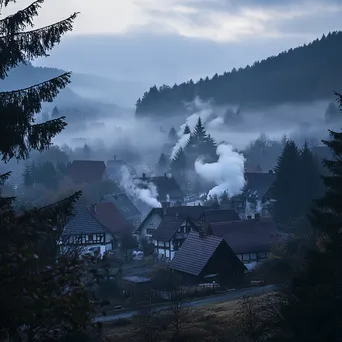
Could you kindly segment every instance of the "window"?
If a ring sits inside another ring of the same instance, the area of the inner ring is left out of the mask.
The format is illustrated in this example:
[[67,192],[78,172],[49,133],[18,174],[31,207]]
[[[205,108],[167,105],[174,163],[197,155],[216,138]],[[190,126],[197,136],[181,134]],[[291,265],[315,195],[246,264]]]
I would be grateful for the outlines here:
[[88,236],[88,241],[93,241],[93,236],[94,235],[90,234]]
[[250,260],[254,260],[252,261],[257,260],[257,254],[255,253],[250,253]]
[[179,232],[180,233],[184,233],[185,231],[185,227],[181,226],[183,227],[180,227]]
[[243,261],[249,261],[250,259],[249,254],[243,254]]
[[155,229],[149,228],[147,228],[146,233],[148,235],[153,235],[155,231]]
[[259,253],[258,256],[259,259],[265,259],[266,257],[266,253]]
[[189,227],[188,225],[186,228],[186,233],[190,233],[191,229],[190,225]]

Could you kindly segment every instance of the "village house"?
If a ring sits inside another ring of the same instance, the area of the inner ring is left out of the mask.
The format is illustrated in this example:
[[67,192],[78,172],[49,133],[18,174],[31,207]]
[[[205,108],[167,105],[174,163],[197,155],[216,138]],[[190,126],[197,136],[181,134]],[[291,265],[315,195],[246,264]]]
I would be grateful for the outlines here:
[[191,232],[200,230],[200,225],[192,219],[181,215],[177,213],[174,215],[167,215],[163,217],[159,225],[153,234],[153,242],[158,259],[166,261],[172,260],[176,253],[182,245],[185,240],[189,234]]
[[99,203],[111,203],[118,209],[128,222],[130,222],[135,228],[139,227],[140,224],[142,219],[142,215],[130,199],[121,189],[120,192],[103,196],[100,200]]
[[247,264],[255,264],[267,258],[272,247],[282,238],[280,233],[278,232],[272,219],[268,218],[258,219],[239,220],[237,221],[211,223],[210,228],[213,235],[224,238],[229,245],[240,260]]
[[223,222],[240,220],[240,217],[237,211],[233,209],[208,209],[210,210],[205,210],[198,218],[199,221],[204,223],[204,222],[208,223]]
[[162,208],[154,208],[150,210],[148,214],[139,226],[135,233],[135,234],[139,240],[146,239],[152,242],[153,241],[152,237],[154,233],[157,229],[161,222],[163,217],[168,215],[174,217],[178,215],[183,218],[185,217],[193,220],[197,220],[205,211],[210,209],[210,206],[182,206],[168,207],[165,203]]
[[87,160],[75,160],[70,164],[68,166],[67,171],[67,175],[73,182],[77,184],[92,183],[104,180],[106,177],[106,166],[103,161]]
[[209,283],[215,281],[222,285],[232,285],[243,277],[246,268],[222,237],[212,235],[208,235],[202,232],[190,232],[185,241],[168,266],[171,270],[181,274],[183,283],[193,284],[198,283],[205,282]]
[[181,206],[184,202],[184,195],[182,191],[174,177],[164,173],[164,176],[152,177],[147,177],[145,173],[143,173],[142,177],[138,179],[142,188],[147,188],[149,183],[153,184],[156,188],[158,196],[157,195],[157,200],[161,203],[167,202],[171,206]]
[[127,232],[132,232],[132,227],[115,207],[112,203],[103,203],[101,204],[97,204],[89,207],[85,206],[75,206],[73,214],[65,226],[59,243],[62,248],[68,248],[77,246],[82,248],[84,252],[90,252],[102,256],[107,251],[112,250],[118,246],[121,236]]
[[271,217],[270,209],[272,204],[272,199],[270,195],[270,190],[275,180],[275,175],[271,169],[268,173],[253,172],[245,173],[246,186],[243,190],[242,194],[232,197],[231,202],[231,208],[236,210],[239,214],[241,219],[246,219],[254,217],[256,215],[262,217]]

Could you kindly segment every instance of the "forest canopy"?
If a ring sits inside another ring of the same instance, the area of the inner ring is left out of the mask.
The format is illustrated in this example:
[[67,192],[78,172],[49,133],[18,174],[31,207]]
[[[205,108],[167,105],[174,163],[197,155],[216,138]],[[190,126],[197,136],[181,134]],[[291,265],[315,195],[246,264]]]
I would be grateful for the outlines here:
[[216,105],[240,105],[244,107],[276,105],[290,102],[295,103],[326,99],[332,100],[332,90],[341,91],[340,77],[341,73],[342,43],[342,32],[332,32],[308,44],[289,50],[242,68],[232,70],[221,75],[216,74],[211,78],[207,77],[196,82],[192,80],[173,86],[163,85],[159,87],[155,85],[148,90],[136,101],[136,116],[165,116],[177,113],[182,116],[186,111],[184,103],[192,101],[197,96],[204,100],[212,99]]

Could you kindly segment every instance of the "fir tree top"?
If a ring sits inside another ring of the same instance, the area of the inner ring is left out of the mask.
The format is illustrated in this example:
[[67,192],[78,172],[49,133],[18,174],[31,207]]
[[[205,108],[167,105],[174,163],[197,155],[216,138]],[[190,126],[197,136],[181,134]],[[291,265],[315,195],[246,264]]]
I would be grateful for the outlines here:
[[190,127],[186,124],[184,128],[183,134],[185,135],[186,134],[191,134],[191,132]]
[[[28,157],[29,151],[35,149],[42,151],[48,147],[52,138],[60,132],[66,125],[64,118],[58,118],[41,123],[35,123],[35,115],[41,111],[41,101],[52,102],[61,88],[62,89],[69,83],[70,73],[64,73],[58,77],[36,84],[24,89],[17,89],[0,93],[0,111],[1,115],[0,136],[0,151],[3,161],[7,161],[13,157],[21,159]],[[8,71],[22,63],[26,64],[38,57],[48,56],[48,51],[58,44],[63,34],[72,30],[72,24],[78,13],[75,13],[68,18],[48,26],[36,29],[26,30],[33,25],[33,18],[38,15],[38,10],[45,0],[37,0],[27,7],[15,13],[4,18],[0,22],[1,39],[0,54],[0,79],[5,79]],[[6,7],[11,0],[1,0],[0,9]],[[8,132],[16,132],[16,134],[11,134]]]
[[199,117],[196,125],[192,134],[192,135],[195,139],[202,140],[204,141],[207,136],[206,131],[203,124],[202,123],[201,117]]

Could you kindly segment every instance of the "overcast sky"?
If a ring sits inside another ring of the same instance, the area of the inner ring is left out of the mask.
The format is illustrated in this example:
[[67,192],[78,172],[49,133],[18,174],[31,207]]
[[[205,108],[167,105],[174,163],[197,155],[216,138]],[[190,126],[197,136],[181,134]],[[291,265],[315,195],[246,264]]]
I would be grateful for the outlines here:
[[[146,83],[172,83],[226,71],[234,67],[240,67],[284,50],[310,41],[328,32],[341,29],[342,0],[152,0],[46,0],[41,11],[41,15],[36,21],[37,26],[44,25],[59,20],[75,11],[82,12],[75,23],[74,31],[66,36],[60,46],[51,53],[51,57],[38,62],[42,65],[54,66],[74,71],[91,73],[121,79]],[[31,1],[21,0],[15,5],[10,6],[6,11],[13,11]]]

